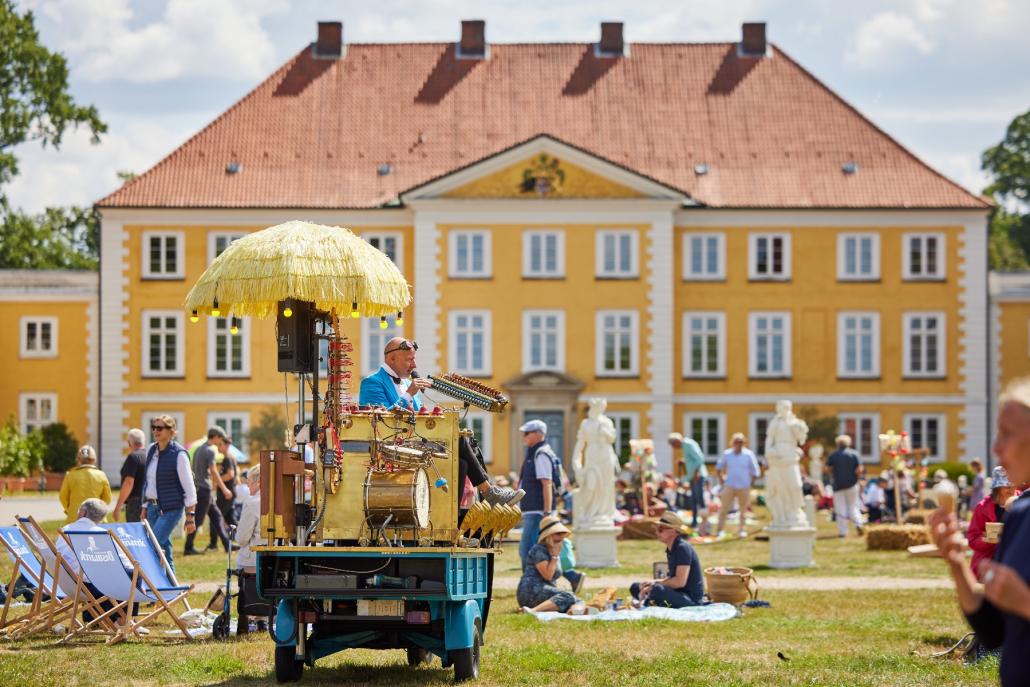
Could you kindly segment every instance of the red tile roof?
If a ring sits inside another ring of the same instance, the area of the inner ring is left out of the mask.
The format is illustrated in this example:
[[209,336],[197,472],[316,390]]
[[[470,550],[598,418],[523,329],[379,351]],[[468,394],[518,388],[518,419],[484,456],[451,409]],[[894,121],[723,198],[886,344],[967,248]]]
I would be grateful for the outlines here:
[[[305,48],[244,98],[156,166],[97,203],[102,207],[211,207],[370,208],[389,203],[406,190],[544,133],[682,191],[704,206],[738,208],[987,208],[988,204],[926,166],[778,49],[768,58],[738,58],[735,44],[633,44],[626,58],[598,58],[589,44],[494,44],[487,60],[454,59],[454,44],[350,44],[339,61],[317,60]],[[848,175],[841,170],[846,161],[857,163],[857,172]],[[393,166],[389,175],[376,173],[383,162]],[[230,161],[241,164],[239,173],[227,173]],[[708,165],[707,175],[694,173],[699,163]]]

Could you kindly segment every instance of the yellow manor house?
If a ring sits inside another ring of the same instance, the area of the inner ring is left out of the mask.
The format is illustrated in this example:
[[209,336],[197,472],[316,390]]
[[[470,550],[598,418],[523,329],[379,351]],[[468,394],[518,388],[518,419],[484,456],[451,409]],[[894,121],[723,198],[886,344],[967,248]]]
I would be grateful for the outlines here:
[[[930,169],[766,39],[765,24],[744,24],[740,41],[709,44],[627,44],[620,23],[603,23],[597,44],[488,44],[483,21],[464,21],[457,43],[348,44],[341,23],[319,23],[317,39],[168,157],[97,204],[102,216],[99,308],[88,353],[99,357],[98,374],[77,386],[40,375],[37,394],[61,395],[52,407],[100,444],[103,467],[113,476],[120,467],[125,431],[165,412],[178,419],[181,440],[197,439],[214,422],[243,438],[264,412],[295,413],[295,383],[277,373],[274,321],[243,320],[235,336],[224,317],[191,322],[181,304],[204,268],[236,237],[292,219],[349,227],[393,258],[412,285],[414,301],[403,323],[348,320],[346,334],[356,343],[355,372],[375,371],[386,339],[399,333],[417,341],[420,373],[461,373],[503,390],[513,402],[502,416],[472,411],[467,420],[482,437],[494,474],[517,468],[522,459],[517,427],[528,418],[544,418],[560,454],[568,459],[589,397],[604,396],[622,448],[630,436],[654,436],[664,468],[671,458],[663,439],[673,429],[695,436],[713,460],[738,430],[758,449],[777,398],[837,416],[867,462],[878,462],[877,433],[903,429],[936,460],[965,460],[988,453],[990,400],[1001,380],[988,370],[987,216],[992,206]],[[74,395],[97,384],[100,394],[83,405]],[[1026,314],[1022,314],[1022,360],[1026,369]]]

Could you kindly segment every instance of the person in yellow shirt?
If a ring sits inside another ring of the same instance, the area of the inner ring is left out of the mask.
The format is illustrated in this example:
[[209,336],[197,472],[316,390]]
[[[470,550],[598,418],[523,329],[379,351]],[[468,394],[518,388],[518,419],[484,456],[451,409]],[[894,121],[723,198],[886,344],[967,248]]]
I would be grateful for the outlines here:
[[98,498],[106,504],[110,503],[112,494],[109,482],[105,473],[97,467],[97,457],[94,449],[87,445],[80,448],[77,455],[77,466],[68,471],[62,483],[59,495],[60,502],[66,514],[66,523],[71,523],[77,519],[79,506],[85,500],[91,498]]

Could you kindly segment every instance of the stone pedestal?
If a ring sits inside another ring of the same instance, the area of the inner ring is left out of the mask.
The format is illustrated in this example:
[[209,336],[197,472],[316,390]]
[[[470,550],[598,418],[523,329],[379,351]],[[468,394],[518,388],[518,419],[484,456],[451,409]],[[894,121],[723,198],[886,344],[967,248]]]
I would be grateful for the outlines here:
[[814,565],[813,552],[816,531],[814,527],[779,528],[769,527],[765,529],[769,536],[770,550],[770,558],[769,567],[774,568],[791,568],[810,567]]
[[813,497],[810,495],[805,495],[804,500],[804,507],[807,519],[810,526],[815,526],[816,508],[816,504]]
[[609,527],[595,527],[587,529],[576,528],[573,531],[577,568],[590,568],[615,567],[619,565],[617,558],[616,538],[621,532],[622,528],[614,525]]

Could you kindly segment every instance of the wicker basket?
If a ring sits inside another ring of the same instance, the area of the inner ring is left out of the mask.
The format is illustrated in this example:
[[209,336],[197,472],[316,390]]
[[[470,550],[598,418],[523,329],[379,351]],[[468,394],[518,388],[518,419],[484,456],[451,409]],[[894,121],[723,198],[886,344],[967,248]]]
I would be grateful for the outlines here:
[[704,569],[704,574],[709,597],[714,602],[724,602],[736,605],[745,602],[748,598],[755,599],[757,595],[758,585],[752,569],[744,567],[723,568],[721,569],[712,567]]

